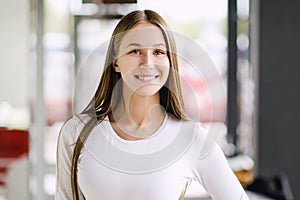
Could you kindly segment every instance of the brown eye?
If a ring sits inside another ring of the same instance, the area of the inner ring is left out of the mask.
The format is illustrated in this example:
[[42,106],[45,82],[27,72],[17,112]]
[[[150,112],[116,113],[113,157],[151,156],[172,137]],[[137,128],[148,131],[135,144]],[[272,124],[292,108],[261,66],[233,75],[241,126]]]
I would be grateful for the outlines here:
[[158,49],[154,51],[154,54],[157,55],[165,55],[166,53],[164,50]]
[[129,54],[133,54],[140,55],[141,53],[141,51],[137,49],[135,49],[131,51],[130,50]]

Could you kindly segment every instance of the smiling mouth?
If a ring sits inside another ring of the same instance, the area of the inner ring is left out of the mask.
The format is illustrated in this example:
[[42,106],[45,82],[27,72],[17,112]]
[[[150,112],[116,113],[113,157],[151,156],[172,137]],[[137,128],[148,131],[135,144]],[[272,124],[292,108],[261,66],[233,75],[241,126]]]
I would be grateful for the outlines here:
[[140,80],[143,81],[150,81],[158,78],[160,76],[158,75],[136,75],[135,77]]

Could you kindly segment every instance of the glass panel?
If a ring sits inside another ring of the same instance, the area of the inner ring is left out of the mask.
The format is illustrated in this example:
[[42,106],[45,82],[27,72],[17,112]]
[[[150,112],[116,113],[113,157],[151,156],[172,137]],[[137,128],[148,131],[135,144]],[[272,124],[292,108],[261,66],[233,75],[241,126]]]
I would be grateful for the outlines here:
[[43,187],[45,198],[50,199],[54,199],[55,187],[55,173],[56,153],[57,137],[62,124],[68,117],[72,115],[72,91],[75,71],[74,70],[74,54],[72,50],[71,31],[72,26],[69,11],[69,4],[68,0],[44,0],[44,29],[43,42],[44,54],[43,58],[44,64],[44,98],[45,104],[46,126],[44,130],[44,143],[43,147],[45,167],[44,172],[44,187]]

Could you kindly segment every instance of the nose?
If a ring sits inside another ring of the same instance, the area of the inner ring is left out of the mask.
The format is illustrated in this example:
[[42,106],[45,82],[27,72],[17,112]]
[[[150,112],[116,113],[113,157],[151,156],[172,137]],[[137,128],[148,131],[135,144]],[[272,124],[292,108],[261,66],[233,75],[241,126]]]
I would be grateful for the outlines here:
[[144,65],[148,65],[150,66],[154,64],[153,61],[153,55],[151,50],[149,49],[148,48],[143,57],[143,59],[142,64]]
[[140,65],[140,69],[143,69],[152,70],[154,66],[154,62],[153,62],[154,60],[152,52],[150,50],[146,50],[148,51],[144,52],[143,57],[142,55],[142,60]]

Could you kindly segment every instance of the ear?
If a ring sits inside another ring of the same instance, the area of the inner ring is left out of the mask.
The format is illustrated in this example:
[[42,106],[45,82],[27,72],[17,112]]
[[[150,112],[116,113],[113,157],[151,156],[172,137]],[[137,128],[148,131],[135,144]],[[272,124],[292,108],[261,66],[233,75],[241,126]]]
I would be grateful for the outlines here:
[[120,72],[119,65],[118,67],[117,60],[114,60],[112,63],[112,65],[114,69],[116,72]]

